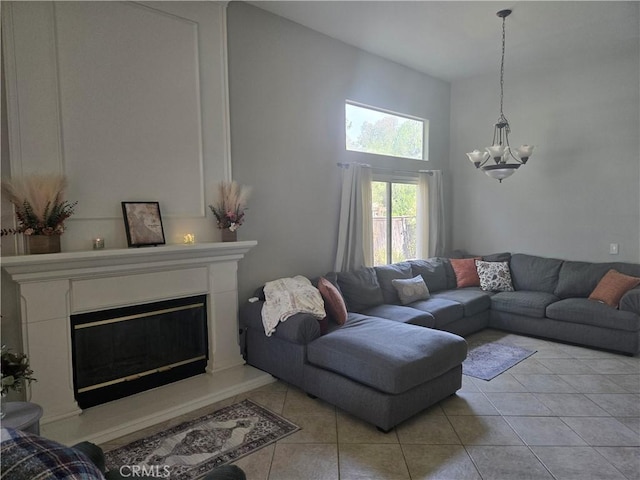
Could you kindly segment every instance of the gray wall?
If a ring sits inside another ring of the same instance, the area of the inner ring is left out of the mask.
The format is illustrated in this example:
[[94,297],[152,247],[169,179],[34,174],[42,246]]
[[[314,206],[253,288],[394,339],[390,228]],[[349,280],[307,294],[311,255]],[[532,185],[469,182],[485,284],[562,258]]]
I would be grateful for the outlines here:
[[[240,300],[245,298],[266,281],[297,274],[316,276],[332,270],[335,254],[342,172],[335,162],[360,162],[403,169],[447,169],[449,142],[450,84],[372,55],[247,4],[231,2],[228,8],[228,35],[232,162],[234,179],[254,188],[245,225],[239,231],[239,239],[256,239],[258,244],[239,265]],[[429,162],[396,159],[391,162],[382,157],[344,152],[344,103],[348,99],[428,119],[430,123]]]
[[[640,177],[639,110],[640,100],[639,63],[640,53],[637,46],[633,50],[604,58],[566,58],[561,65],[538,66],[523,75],[513,74],[506,66],[504,111],[512,127],[511,143],[516,146],[525,143],[536,145],[533,158],[502,184],[475,170],[464,153],[490,144],[493,126],[498,116],[498,72],[490,76],[452,83],[451,124],[451,168],[453,181],[453,246],[475,253],[509,251],[588,261],[640,261]],[[609,243],[620,243],[620,255],[609,255]]]

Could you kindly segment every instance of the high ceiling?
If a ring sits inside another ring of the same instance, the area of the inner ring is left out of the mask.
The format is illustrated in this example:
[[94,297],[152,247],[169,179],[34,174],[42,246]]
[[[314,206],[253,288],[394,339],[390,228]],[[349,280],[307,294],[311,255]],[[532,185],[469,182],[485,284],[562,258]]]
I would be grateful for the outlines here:
[[608,1],[514,1],[510,2],[478,1],[255,1],[253,5],[359,48],[436,77],[449,81],[496,71],[499,67],[501,43],[501,19],[496,16],[497,11],[508,8],[514,11],[506,20],[506,49],[505,70],[525,69],[559,64],[575,57],[589,57],[595,62],[603,55],[612,55],[624,50],[637,49],[640,42],[639,1],[612,2]]

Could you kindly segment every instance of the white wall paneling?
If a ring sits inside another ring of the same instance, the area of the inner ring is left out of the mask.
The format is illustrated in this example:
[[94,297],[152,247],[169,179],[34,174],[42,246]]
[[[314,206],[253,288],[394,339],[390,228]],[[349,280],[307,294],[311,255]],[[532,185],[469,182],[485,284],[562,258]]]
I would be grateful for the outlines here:
[[79,202],[62,241],[63,251],[91,249],[91,239],[98,236],[105,237],[107,248],[126,246],[120,201],[159,201],[168,243],[178,243],[184,233],[194,233],[199,241],[217,240],[219,235],[207,206],[214,199],[217,182],[230,179],[229,133],[226,52],[226,3],[215,2],[8,2],[2,7],[12,173],[62,172],[69,178],[68,198]]

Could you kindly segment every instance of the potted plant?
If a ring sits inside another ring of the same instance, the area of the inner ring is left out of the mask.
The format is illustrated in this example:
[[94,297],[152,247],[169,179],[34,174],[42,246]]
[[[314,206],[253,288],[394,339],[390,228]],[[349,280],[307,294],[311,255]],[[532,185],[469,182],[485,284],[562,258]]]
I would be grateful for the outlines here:
[[25,386],[36,380],[33,376],[34,371],[30,368],[28,356],[23,353],[12,353],[6,345],[1,345],[0,350],[1,388],[1,393],[2,397],[6,396],[9,390],[13,390],[17,392],[21,392]]
[[251,188],[246,186],[242,186],[234,181],[231,182],[220,182],[218,189],[218,197],[215,205],[208,205],[217,220],[217,227],[222,230],[222,241],[235,241],[237,238],[237,229],[243,224],[245,213],[247,209],[247,201],[251,192]]
[[51,175],[29,175],[2,180],[2,192],[14,206],[19,227],[0,230],[2,235],[22,233],[27,236],[28,241],[29,253],[55,253],[60,251],[60,237],[65,230],[64,221],[72,215],[77,202],[70,202],[64,199],[64,195],[67,184],[66,178],[61,175],[49,174]]

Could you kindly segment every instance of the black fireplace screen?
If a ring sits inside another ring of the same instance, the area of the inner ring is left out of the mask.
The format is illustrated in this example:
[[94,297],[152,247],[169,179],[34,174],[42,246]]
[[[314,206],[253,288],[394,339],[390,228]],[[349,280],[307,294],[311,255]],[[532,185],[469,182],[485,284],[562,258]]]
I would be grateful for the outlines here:
[[86,408],[205,372],[208,356],[206,305],[206,295],[191,297],[81,314],[71,315],[75,394],[80,408]]

